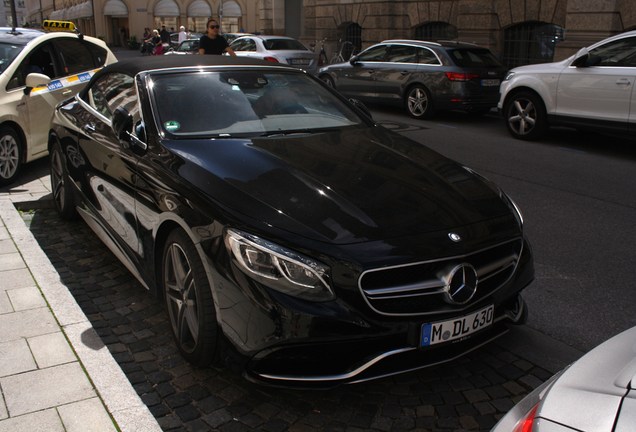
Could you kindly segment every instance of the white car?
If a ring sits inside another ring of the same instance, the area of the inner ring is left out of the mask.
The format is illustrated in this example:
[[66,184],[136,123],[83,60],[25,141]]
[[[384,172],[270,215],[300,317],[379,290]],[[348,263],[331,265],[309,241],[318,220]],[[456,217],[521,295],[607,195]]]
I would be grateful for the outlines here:
[[503,113],[509,132],[516,138],[528,140],[537,139],[545,133],[550,125],[561,125],[621,135],[633,134],[636,123],[636,93],[632,92],[636,81],[636,31],[630,31],[609,38],[581,50],[567,59],[560,62],[523,66],[510,70],[500,87],[500,100],[497,106]]
[[231,42],[230,46],[235,52],[237,56],[257,58],[276,63],[282,63],[291,65],[305,70],[311,73],[317,73],[318,63],[316,54],[308,49],[300,42],[294,38],[282,36],[276,36],[252,35],[239,37]]
[[[9,184],[16,179],[23,164],[48,155],[48,134],[55,107],[59,102],[73,96],[83,88],[95,72],[105,65],[118,61],[103,40],[69,32],[47,32],[31,29],[13,28],[0,28],[0,186]],[[58,23],[45,20],[44,25]],[[62,28],[69,30],[71,23]]]
[[636,326],[608,340],[591,351],[537,388],[511,409],[495,426],[491,432],[633,432],[636,428]]

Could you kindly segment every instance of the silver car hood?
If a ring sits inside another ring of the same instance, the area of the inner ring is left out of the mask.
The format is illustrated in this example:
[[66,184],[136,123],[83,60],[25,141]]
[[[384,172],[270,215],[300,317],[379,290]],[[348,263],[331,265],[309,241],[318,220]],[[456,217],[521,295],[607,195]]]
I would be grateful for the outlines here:
[[612,432],[634,431],[636,411],[636,391],[630,391],[632,386],[636,387],[636,326],[614,337],[595,348],[569,367],[554,383],[545,396],[537,414],[538,417],[581,431]]

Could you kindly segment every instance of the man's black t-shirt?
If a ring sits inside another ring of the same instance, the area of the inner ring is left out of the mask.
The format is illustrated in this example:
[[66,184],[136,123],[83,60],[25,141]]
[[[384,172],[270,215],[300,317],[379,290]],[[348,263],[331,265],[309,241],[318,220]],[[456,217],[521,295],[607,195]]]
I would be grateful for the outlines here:
[[220,55],[224,53],[226,48],[229,46],[225,38],[221,36],[218,36],[214,39],[209,38],[207,35],[203,35],[200,39],[199,49],[205,49],[205,54],[213,54]]

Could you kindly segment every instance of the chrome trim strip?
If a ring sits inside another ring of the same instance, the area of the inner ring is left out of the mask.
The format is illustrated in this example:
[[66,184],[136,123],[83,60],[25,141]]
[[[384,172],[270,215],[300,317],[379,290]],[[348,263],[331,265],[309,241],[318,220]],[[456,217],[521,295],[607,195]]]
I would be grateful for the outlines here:
[[363,290],[367,295],[372,296],[380,295],[385,294],[390,294],[398,292],[405,292],[421,290],[425,290],[437,288],[443,288],[445,285],[443,281],[439,280],[432,280],[416,284],[412,284],[406,285],[396,286],[389,288],[383,288],[375,289]]
[[[259,377],[272,380],[300,382],[328,382],[345,380],[356,376],[368,369],[379,362],[391,356],[401,354],[407,352],[418,350],[416,347],[409,347],[386,352],[366,363],[353,371],[343,374],[319,376],[295,376],[285,375],[257,374]],[[350,384],[358,383],[387,377],[410,372],[437,365],[453,361],[469,353],[486,345],[508,332],[507,328],[506,330],[499,332],[482,342],[469,348],[454,356],[432,363],[428,363],[422,366],[370,377],[348,382]]]
[[382,360],[391,356],[419,349],[415,347],[407,347],[386,352],[376,357],[352,371],[344,374],[319,376],[296,376],[284,375],[256,374],[263,378],[274,380],[297,381],[315,382],[326,381],[335,381],[344,380],[356,376]]
[[349,382],[348,384],[353,384],[360,383],[377,379],[380,379],[404,373],[407,373],[434,366],[450,362],[455,360],[490,343],[500,337],[507,333],[510,330],[506,329],[506,330],[496,334],[492,337],[475,346],[471,347],[466,350],[455,356],[446,358],[443,360],[437,362],[431,363],[418,367],[398,371],[391,373],[380,375]]
[[369,296],[370,299],[377,301],[393,299],[408,298],[425,296],[445,293],[446,291],[445,287],[437,290],[428,292],[418,293],[399,295],[387,296],[377,297]]

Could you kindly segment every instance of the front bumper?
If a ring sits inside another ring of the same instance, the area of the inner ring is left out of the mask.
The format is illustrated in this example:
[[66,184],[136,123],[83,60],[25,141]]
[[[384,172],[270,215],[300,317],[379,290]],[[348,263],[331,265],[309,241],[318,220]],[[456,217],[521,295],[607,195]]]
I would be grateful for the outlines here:
[[[341,292],[336,300],[323,303],[307,302],[273,291],[245,277],[240,270],[234,269],[231,276],[226,274],[222,282],[216,284],[217,315],[224,333],[241,357],[247,379],[268,385],[309,388],[327,388],[346,383],[354,383],[410,371],[450,361],[476,349],[507,332],[509,324],[523,323],[527,313],[520,292],[535,278],[530,244],[525,242],[515,273],[501,288],[477,300],[468,307],[454,311],[415,316],[385,316],[372,311],[362,298],[359,291]],[[457,340],[423,348],[419,346],[423,324],[458,318],[482,309],[490,304],[494,305],[494,323],[487,328]]]

